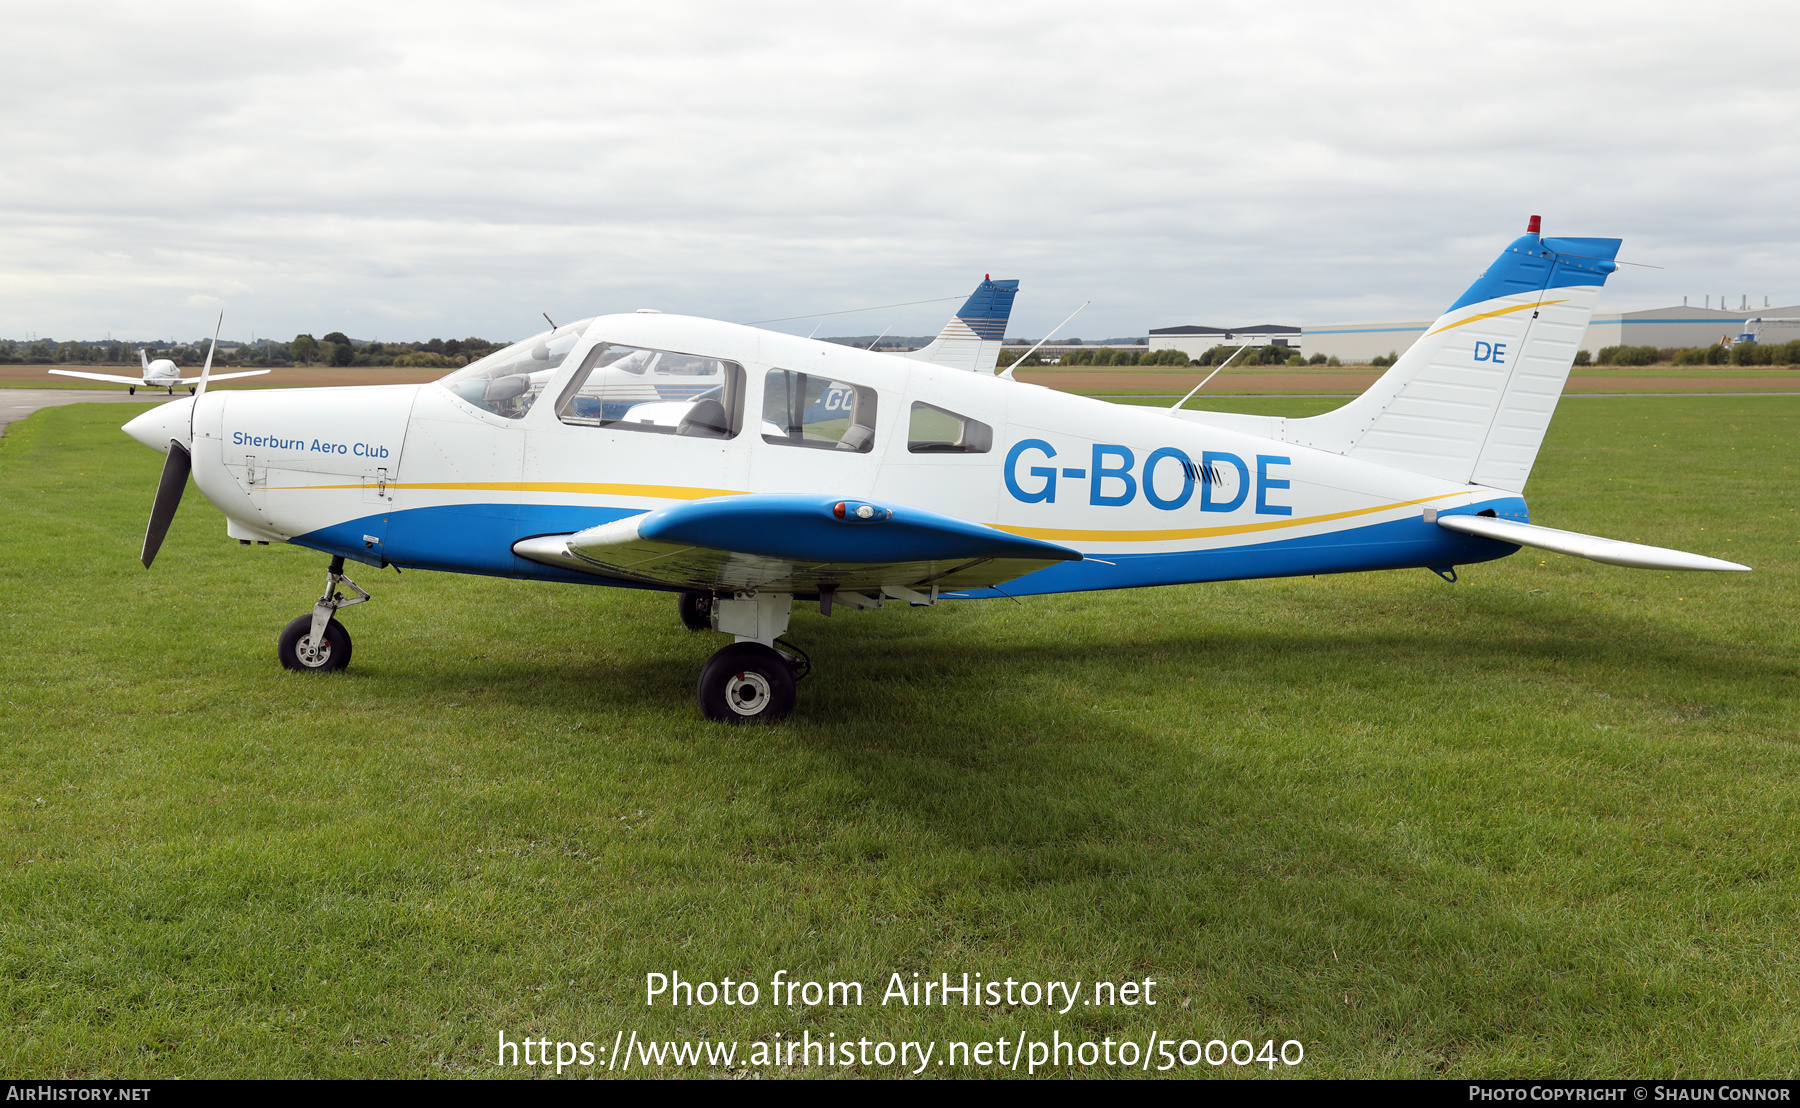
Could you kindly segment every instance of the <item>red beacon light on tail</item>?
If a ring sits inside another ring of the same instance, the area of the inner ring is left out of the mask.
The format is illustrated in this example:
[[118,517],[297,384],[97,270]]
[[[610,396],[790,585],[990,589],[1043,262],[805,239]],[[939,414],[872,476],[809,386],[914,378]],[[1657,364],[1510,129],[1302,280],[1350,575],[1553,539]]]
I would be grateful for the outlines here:
[[1532,234],[1541,234],[1541,216],[1537,215],[1530,215],[1528,223],[1527,233]]

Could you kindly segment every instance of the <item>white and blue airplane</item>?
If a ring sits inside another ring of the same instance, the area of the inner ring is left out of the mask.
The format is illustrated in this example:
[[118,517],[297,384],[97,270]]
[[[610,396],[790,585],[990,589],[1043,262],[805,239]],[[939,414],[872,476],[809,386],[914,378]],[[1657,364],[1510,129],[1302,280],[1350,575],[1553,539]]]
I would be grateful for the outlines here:
[[[706,717],[731,723],[787,716],[810,662],[784,639],[795,600],[834,610],[1033,594],[1419,567],[1455,579],[1454,567],[1505,557],[1524,544],[1628,567],[1744,571],[1733,562],[1532,525],[1522,492],[1620,240],[1540,237],[1537,217],[1523,234],[1366,393],[1332,413],[1297,419],[1115,405],[1011,380],[968,343],[998,342],[1013,289],[978,294],[942,340],[961,344],[950,364],[849,348],[728,323],[645,311],[580,320],[507,347],[428,385],[206,393],[167,403],[130,421],[125,432],[168,455],[140,559],[150,566],[191,475],[240,543],[293,542],[330,555],[326,593],[278,636],[279,661],[292,670],[331,671],[350,663],[351,640],[336,614],[369,595],[344,575],[345,562],[677,592],[684,623],[735,637],[703,666],[697,696]],[[648,399],[640,386],[665,360],[702,391]]]
[[[139,377],[65,370],[49,370],[49,374],[127,385],[129,393],[134,395],[138,388],[164,388],[171,396],[177,388],[186,387],[193,394],[200,384],[200,378],[184,379],[177,364],[172,359],[149,359],[146,350],[139,348],[143,372]],[[227,374],[207,375],[211,382],[262,375],[271,372],[268,368]],[[209,347],[208,362],[209,368],[212,351]],[[213,342],[216,348],[216,334]]]

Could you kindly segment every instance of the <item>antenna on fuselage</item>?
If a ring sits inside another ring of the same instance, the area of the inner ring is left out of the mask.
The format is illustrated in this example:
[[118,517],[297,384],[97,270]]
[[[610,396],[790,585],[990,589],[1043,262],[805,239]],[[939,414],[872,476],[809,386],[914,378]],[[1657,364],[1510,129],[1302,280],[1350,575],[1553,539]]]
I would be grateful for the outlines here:
[[[878,336],[876,340],[873,341],[867,349],[872,351],[885,335],[891,329],[891,325],[888,325]],[[816,327],[815,330],[816,333]]]
[[1053,329],[1041,340],[999,374],[1003,379],[1014,380],[1013,370],[1033,354],[1053,336],[1055,332],[1068,324],[1081,311],[1091,304],[1091,299],[1085,302]]
[[553,331],[557,329],[557,325],[550,318],[547,314],[547,312],[541,312],[543,316],[550,325]]
[[1188,393],[1169,410],[1174,411],[1178,410],[1214,377],[1228,365],[1239,354],[1248,348],[1248,344],[1241,346]]

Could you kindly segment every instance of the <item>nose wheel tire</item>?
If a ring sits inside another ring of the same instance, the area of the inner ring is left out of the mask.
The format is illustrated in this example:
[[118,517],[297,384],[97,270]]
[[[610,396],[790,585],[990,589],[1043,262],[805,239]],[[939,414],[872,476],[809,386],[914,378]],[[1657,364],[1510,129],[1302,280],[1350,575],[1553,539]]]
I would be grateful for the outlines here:
[[702,631],[711,629],[711,618],[713,597],[709,594],[694,592],[681,592],[678,597],[679,614],[683,624],[689,631]]
[[790,663],[774,649],[754,642],[743,642],[728,646],[715,653],[702,669],[697,690],[701,710],[707,719],[728,724],[780,720],[790,715],[796,699],[794,674]]
[[344,669],[350,663],[352,648],[351,637],[339,621],[331,619],[327,624],[322,637],[324,642],[316,648],[311,640],[313,614],[309,613],[296,618],[285,627],[277,639],[278,656],[283,667],[289,670],[304,672],[330,672]]

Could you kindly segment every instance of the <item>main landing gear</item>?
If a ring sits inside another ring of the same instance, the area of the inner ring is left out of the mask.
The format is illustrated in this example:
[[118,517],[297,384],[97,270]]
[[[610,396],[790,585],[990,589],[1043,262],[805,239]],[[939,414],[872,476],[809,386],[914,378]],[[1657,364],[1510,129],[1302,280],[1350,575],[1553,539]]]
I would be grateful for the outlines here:
[[792,595],[760,593],[720,597],[690,592],[680,594],[678,605],[683,624],[691,630],[715,630],[735,635],[737,641],[715,653],[701,669],[696,696],[706,719],[729,724],[781,720],[791,713],[796,701],[796,685],[811,669],[805,654],[790,644],[776,642],[788,629],[792,603]]
[[[371,596],[343,574],[344,560],[342,556],[333,556],[329,567],[327,588],[310,614],[297,617],[284,628],[277,640],[278,658],[285,669],[306,672],[326,672],[344,669],[351,660],[352,643],[348,632],[334,617],[338,609],[367,601]],[[346,599],[339,590],[340,583],[356,595]]]

